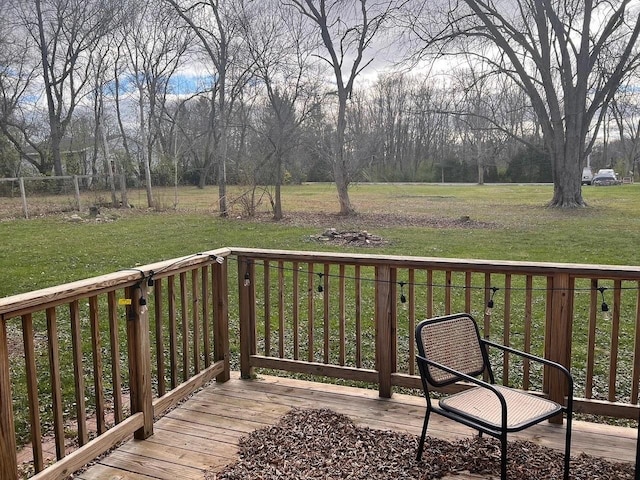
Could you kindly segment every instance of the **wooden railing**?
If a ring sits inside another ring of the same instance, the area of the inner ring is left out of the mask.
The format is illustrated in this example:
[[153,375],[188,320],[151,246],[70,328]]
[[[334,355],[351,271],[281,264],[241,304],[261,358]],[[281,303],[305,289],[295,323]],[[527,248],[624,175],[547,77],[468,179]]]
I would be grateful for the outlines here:
[[[37,480],[62,478],[132,434],[143,439],[153,432],[153,419],[211,379],[228,380],[231,362],[238,366],[243,377],[251,377],[258,368],[312,376],[334,377],[377,387],[381,396],[390,397],[394,388],[421,388],[415,369],[414,327],[423,318],[459,311],[470,312],[479,322],[484,336],[570,366],[576,380],[576,410],[586,413],[637,419],[640,366],[640,268],[604,266],[472,260],[224,248],[0,300],[0,479],[17,478],[16,444],[30,440],[15,432],[29,432]],[[498,358],[497,378],[502,381],[561,400],[566,388],[561,380],[507,356]],[[44,457],[41,438],[52,432],[57,454],[51,467]],[[229,294],[233,270],[237,270],[237,292]],[[64,438],[81,446],[70,454]],[[239,326],[239,338],[230,334]]]
[[[472,313],[479,323],[484,336],[525,351],[544,356],[571,368],[576,378],[576,412],[630,419],[638,419],[638,392],[640,372],[640,267],[516,262],[259,250],[233,248],[232,253],[237,256],[241,341],[241,374],[247,378],[258,367],[312,375],[326,376],[377,384],[381,396],[390,397],[393,387],[421,388],[415,369],[414,329],[417,322],[424,318],[461,311]],[[539,392],[560,401],[564,398],[566,387],[561,379],[552,377],[550,372],[534,371],[527,362],[518,365],[507,355],[501,359],[497,375],[502,382]]]
[[[153,420],[210,380],[226,381],[229,377],[229,354],[227,284],[227,248],[149,265],[0,300],[0,478],[8,480],[17,478],[16,431],[28,431],[36,479],[59,479],[64,478],[132,434],[137,438],[146,438],[153,433]],[[42,436],[52,432],[55,444],[56,459],[45,459]],[[80,448],[70,453],[70,444],[77,444]],[[29,424],[18,429],[17,421]],[[122,401],[129,396],[129,406]]]

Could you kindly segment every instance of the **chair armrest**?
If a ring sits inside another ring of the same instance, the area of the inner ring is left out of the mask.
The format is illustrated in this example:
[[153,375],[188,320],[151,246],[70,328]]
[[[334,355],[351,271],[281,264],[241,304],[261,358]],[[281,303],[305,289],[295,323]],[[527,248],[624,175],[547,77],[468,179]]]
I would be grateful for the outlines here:
[[572,375],[566,367],[558,363],[536,355],[518,350],[514,348],[481,338],[482,343],[488,346],[497,348],[497,349],[511,353],[541,364],[549,366],[557,369],[563,373],[567,380],[569,385],[569,401],[572,401],[573,395],[574,384]]

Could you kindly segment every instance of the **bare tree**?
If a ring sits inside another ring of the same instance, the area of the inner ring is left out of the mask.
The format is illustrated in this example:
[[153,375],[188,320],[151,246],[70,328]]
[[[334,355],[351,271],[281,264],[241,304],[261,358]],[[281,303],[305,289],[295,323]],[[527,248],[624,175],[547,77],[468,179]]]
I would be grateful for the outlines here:
[[[211,129],[217,140],[215,144],[215,154],[217,161],[218,200],[220,216],[228,216],[228,210],[226,188],[227,181],[228,121],[233,105],[233,99],[238,95],[245,83],[251,70],[250,65],[244,65],[239,51],[243,45],[240,33],[240,23],[237,18],[238,10],[233,0],[212,0],[196,1],[164,0],[173,7],[178,15],[191,29],[200,42],[204,52],[204,58],[211,63],[215,70],[211,92]],[[207,160],[203,173],[203,177],[200,186],[204,187],[204,182],[212,164]]]
[[50,173],[52,166],[48,153],[48,149],[41,148],[42,137],[38,135],[38,123],[37,106],[28,98],[37,96],[37,82],[39,67],[38,57],[29,40],[25,35],[22,22],[17,22],[13,16],[14,10],[7,8],[3,11],[4,21],[0,23],[0,130],[20,155],[42,173]]
[[637,83],[640,78],[640,72],[636,72],[636,75],[632,76],[627,83],[623,85],[616,96],[612,101],[611,106],[611,113],[614,119],[617,129],[623,157],[625,170],[624,175],[629,171],[635,176],[637,169],[637,165],[640,161],[640,100],[637,93]]
[[123,28],[125,39],[123,47],[127,53],[128,78],[135,87],[138,99],[138,122],[139,126],[141,161],[144,172],[148,207],[154,206],[151,171],[152,160],[159,135],[161,134],[160,119],[170,87],[171,80],[177,70],[185,60],[185,54],[191,40],[189,31],[180,27],[173,11],[162,2],[135,3]]
[[60,148],[62,139],[71,120],[75,109],[85,94],[90,77],[90,52],[118,19],[120,11],[116,1],[94,0],[81,1],[39,0],[32,2],[24,0],[16,0],[21,19],[38,49],[44,90],[47,104],[48,120],[50,132],[49,144],[55,175],[63,175],[63,168]]
[[267,143],[262,167],[271,170],[275,191],[273,198],[273,207],[274,219],[279,220],[283,217],[281,197],[281,189],[286,161],[291,153],[300,143],[300,127],[314,107],[318,89],[317,80],[313,79],[311,73],[315,73],[310,57],[310,45],[305,42],[305,34],[299,18],[276,2],[249,5],[242,2],[242,29],[254,69],[254,73],[262,87],[267,100],[261,120],[261,124],[257,126],[258,133]]
[[328,64],[334,73],[337,103],[336,127],[332,151],[332,161],[334,179],[338,193],[341,214],[348,215],[354,212],[348,193],[348,187],[351,182],[350,157],[345,148],[345,135],[347,128],[347,105],[353,93],[356,79],[373,61],[376,46],[374,42],[391,19],[394,12],[405,2],[393,0],[378,2],[363,0],[348,2],[341,0],[282,0],[283,4],[294,8],[309,21],[320,38],[320,42],[326,52],[319,57]]
[[[543,0],[461,0],[460,2],[428,3],[418,2],[415,8],[424,7],[411,23],[420,41],[420,54],[454,55],[461,53],[478,56],[493,67],[494,73],[511,77],[528,95],[541,126],[544,142],[553,166],[554,195],[548,206],[561,207],[585,206],[581,191],[581,168],[595,140],[603,113],[626,75],[638,66],[640,22],[635,3],[630,0],[615,1],[593,0],[560,3]],[[487,44],[496,48],[486,48]]]

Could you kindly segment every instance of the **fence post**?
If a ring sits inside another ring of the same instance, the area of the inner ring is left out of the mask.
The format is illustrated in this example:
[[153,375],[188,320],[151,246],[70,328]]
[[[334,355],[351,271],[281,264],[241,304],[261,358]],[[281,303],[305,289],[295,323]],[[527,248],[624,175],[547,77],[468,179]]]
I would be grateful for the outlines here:
[[250,356],[256,354],[256,330],[255,307],[255,273],[253,261],[245,257],[238,257],[238,280],[239,302],[240,338],[240,360],[241,378],[250,378],[254,375],[253,369],[250,365]]
[[23,212],[25,219],[28,219],[28,210],[27,205],[26,192],[24,184],[24,178],[20,176],[19,181],[19,187],[20,189],[22,202]]
[[388,265],[376,266],[375,273],[375,317],[376,331],[375,335],[376,341],[376,367],[379,377],[379,397],[390,398],[392,394],[391,375],[395,369],[395,362],[394,347],[395,343],[394,320],[394,292],[396,271]]
[[[548,347],[545,357],[570,369],[573,304],[573,282],[567,273],[559,273],[551,277],[551,305],[548,311],[551,315],[546,323],[548,328],[546,332],[547,338],[545,343]],[[547,384],[550,399],[562,404],[567,393],[568,386],[563,375],[556,370],[547,368],[544,373],[548,378]],[[554,423],[562,423],[562,416],[558,415],[550,420]]]
[[76,205],[76,209],[79,211],[81,210],[80,193],[79,187],[78,176],[77,175],[73,175],[73,182],[75,194]]
[[228,297],[228,263],[225,258],[224,263],[218,264],[217,262],[213,263],[213,272],[215,280],[213,286],[214,320],[214,327],[215,331],[214,340],[214,361],[224,361],[224,371],[216,377],[216,381],[220,382],[224,382],[230,379],[229,338]]
[[4,318],[0,317],[0,478],[10,480],[18,480],[16,448],[15,433],[11,387],[8,345],[6,324]]
[[143,412],[144,425],[133,434],[136,439],[145,439],[153,434],[153,419],[154,415],[152,399],[151,364],[151,352],[149,328],[149,319],[146,294],[146,282],[142,282],[138,285],[126,288],[126,298],[130,300],[131,304],[127,306],[127,325],[128,345],[131,413]]

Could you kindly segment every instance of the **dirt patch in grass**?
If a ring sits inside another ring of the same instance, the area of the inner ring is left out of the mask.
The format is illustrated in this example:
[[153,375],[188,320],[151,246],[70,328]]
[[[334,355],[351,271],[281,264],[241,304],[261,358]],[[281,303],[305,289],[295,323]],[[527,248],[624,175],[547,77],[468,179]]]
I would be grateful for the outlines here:
[[[500,451],[498,442],[493,439],[478,438],[449,442],[428,437],[424,454],[420,461],[416,461],[417,436],[356,426],[347,416],[325,409],[295,410],[283,417],[277,425],[258,430],[240,440],[240,459],[236,464],[229,466],[222,472],[210,472],[205,476],[209,480],[277,480],[332,479],[374,480],[403,479],[428,480],[465,472],[495,477],[500,475]],[[508,455],[508,478],[512,480],[556,480],[562,478],[564,453],[524,441],[509,442]],[[631,464],[609,462],[584,454],[571,458],[571,480],[617,479],[622,480],[633,479],[634,469]]]
[[[497,224],[475,220],[468,216],[463,216],[456,218],[444,218],[422,215],[402,213],[358,213],[347,216],[334,213],[300,212],[286,213],[284,218],[277,222],[286,225],[327,228],[334,228],[338,230],[354,230],[393,227],[459,228],[464,229],[489,229],[498,228]],[[238,221],[274,222],[272,215],[268,213],[262,213],[252,217],[234,217]]]

